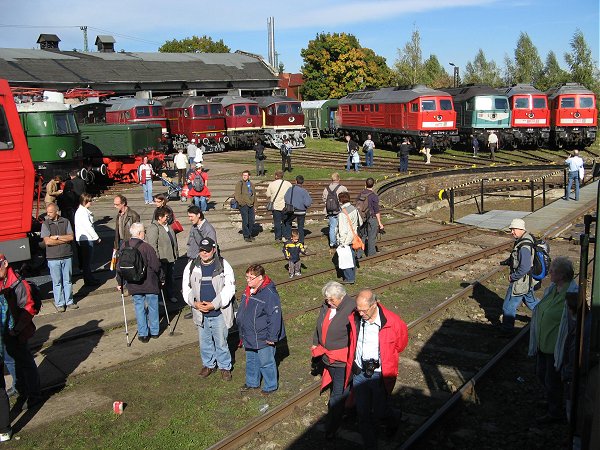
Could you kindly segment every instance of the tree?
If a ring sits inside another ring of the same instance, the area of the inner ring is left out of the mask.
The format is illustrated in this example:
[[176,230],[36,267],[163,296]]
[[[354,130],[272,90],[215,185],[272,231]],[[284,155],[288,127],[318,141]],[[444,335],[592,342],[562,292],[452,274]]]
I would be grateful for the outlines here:
[[419,31],[416,28],[411,35],[411,40],[407,42],[402,50],[398,49],[398,59],[395,64],[396,76],[398,85],[403,86],[413,85],[423,83],[423,75],[424,69],[423,65]]
[[514,54],[514,65],[512,69],[513,71],[511,78],[511,83],[517,83],[536,84],[542,73],[543,65],[537,50],[527,33],[521,32],[516,47]]
[[547,55],[542,74],[537,83],[536,86],[539,90],[545,91],[554,86],[556,86],[566,82],[569,80],[569,74],[560,67],[556,55],[552,50]]
[[439,62],[438,57],[432,54],[423,64],[423,73],[422,78],[419,82],[436,89],[453,86],[453,78],[449,75]]
[[188,37],[181,40],[174,39],[170,41],[166,41],[158,50],[159,52],[172,53],[190,53],[194,52],[207,53],[230,53],[230,48],[224,43],[223,38],[215,42],[211,37],[204,35],[200,38],[194,35],[190,38]]
[[500,87],[503,83],[498,66],[493,60],[487,61],[484,52],[480,48],[477,54],[473,61],[466,64],[464,83],[469,84],[485,84],[494,87]]
[[351,34],[341,33],[319,33],[314,40],[309,41],[307,48],[301,50],[301,55],[304,61],[301,71],[305,81],[301,88],[301,92],[304,99],[308,100],[334,98],[340,98],[351,92],[367,87],[382,87],[391,85],[393,76],[383,57],[376,55],[373,50],[361,47],[357,38]]
[[571,81],[577,82],[598,93],[600,92],[600,77],[598,69],[592,58],[592,53],[581,31],[577,28],[570,42],[571,52],[565,53],[564,57],[566,62],[570,69],[570,77]]

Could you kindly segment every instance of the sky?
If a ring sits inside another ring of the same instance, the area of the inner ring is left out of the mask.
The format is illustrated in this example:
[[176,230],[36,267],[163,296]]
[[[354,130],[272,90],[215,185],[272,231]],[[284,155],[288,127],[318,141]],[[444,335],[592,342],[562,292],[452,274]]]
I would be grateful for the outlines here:
[[562,66],[566,68],[563,56],[576,29],[582,30],[595,61],[599,61],[599,0],[376,0],[366,1],[344,0],[307,0],[292,2],[229,0],[217,2],[213,0],[173,0],[159,3],[146,0],[57,0],[50,2],[35,0],[0,0],[0,48],[38,48],[36,41],[41,32],[59,35],[61,50],[83,49],[83,33],[79,26],[88,26],[89,48],[95,50],[94,41],[98,34],[114,35],[116,51],[153,52],[167,40],[206,35],[216,40],[223,39],[232,51],[240,50],[268,57],[267,19],[274,16],[276,53],[286,72],[299,72],[303,63],[300,52],[319,33],[345,32],[355,35],[363,47],[371,48],[392,67],[398,58],[398,52],[410,39],[414,28],[420,31],[423,59],[434,53],[442,65],[451,73],[450,61],[459,67],[461,75],[467,62],[472,61],[480,48],[502,68],[505,55],[514,58],[515,46],[521,32],[528,33],[544,62],[549,50],[555,52]]

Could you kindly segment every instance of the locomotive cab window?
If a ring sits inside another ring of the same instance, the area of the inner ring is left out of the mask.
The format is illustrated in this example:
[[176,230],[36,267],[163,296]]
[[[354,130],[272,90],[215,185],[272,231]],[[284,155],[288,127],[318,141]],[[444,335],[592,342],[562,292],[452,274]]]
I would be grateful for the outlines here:
[[136,117],[150,117],[150,108],[146,106],[139,106],[141,107],[136,107],[135,110]]
[[[189,112],[186,108],[186,110],[183,110],[183,117],[188,118],[189,116]],[[181,113],[181,111],[178,112]]]
[[14,145],[13,144],[11,135],[8,127],[8,123],[5,115],[4,108],[0,105],[0,150],[12,149]]
[[276,114],[281,115],[290,113],[289,112],[288,105],[286,104],[279,104],[277,105]]
[[301,104],[299,103],[294,103],[290,105],[291,107],[291,113],[294,114],[301,114],[302,112]]
[[194,116],[203,116],[208,115],[208,106],[206,105],[194,105],[193,110]]
[[448,99],[440,99],[440,110],[445,111],[451,111],[453,108],[452,101]]
[[213,115],[222,115],[222,109],[220,104],[210,104],[210,114]]
[[164,116],[163,106],[153,106],[152,109],[152,114],[155,118],[156,117]]
[[546,99],[547,98],[539,97],[533,99],[533,108],[536,109],[545,109],[547,108]]
[[422,100],[421,103],[421,107],[422,111],[435,111],[436,109],[436,105],[435,100]]
[[508,100],[505,98],[495,98],[494,101],[494,109],[509,109],[508,104]]
[[560,108],[574,108],[575,106],[575,98],[573,97],[562,97],[560,100]]
[[419,105],[416,103],[412,103],[411,106],[411,112],[419,112]]
[[73,114],[55,114],[55,120],[56,132],[58,135],[67,134],[74,134],[78,133],[78,129],[75,118]]
[[529,99],[527,98],[517,98],[515,101],[514,105],[515,109],[529,109]]
[[579,107],[582,108],[593,108],[593,97],[589,96],[591,97],[580,97],[579,100]]
[[247,115],[246,105],[237,105],[235,106],[234,107],[234,115],[237,116],[243,116]]
[[249,111],[250,115],[258,115],[259,113],[259,109],[257,105],[250,105],[249,107]]

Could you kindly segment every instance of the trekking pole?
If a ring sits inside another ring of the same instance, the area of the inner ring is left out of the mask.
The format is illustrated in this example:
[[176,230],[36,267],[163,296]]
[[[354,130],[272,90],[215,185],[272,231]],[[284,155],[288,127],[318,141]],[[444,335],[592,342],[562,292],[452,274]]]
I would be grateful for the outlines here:
[[125,304],[124,296],[123,292],[121,292],[122,302],[124,318],[125,328],[126,339],[127,343],[127,347],[129,347],[131,346],[131,342],[129,341],[129,337],[127,321],[126,315]]
[[164,294],[164,290],[161,289],[161,295],[165,311],[165,315],[168,325],[169,331],[169,335],[172,336],[174,332],[171,327],[170,321]]

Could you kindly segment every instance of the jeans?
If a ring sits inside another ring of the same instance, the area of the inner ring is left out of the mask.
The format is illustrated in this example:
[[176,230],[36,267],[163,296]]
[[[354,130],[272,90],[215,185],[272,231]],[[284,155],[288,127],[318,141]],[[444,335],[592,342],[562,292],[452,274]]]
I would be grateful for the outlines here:
[[299,242],[304,243],[304,239],[305,235],[304,230],[305,214],[286,214],[284,218],[283,230],[283,234],[286,239],[291,239],[292,222],[296,219],[297,223],[297,227],[299,234]]
[[390,422],[394,419],[392,411],[388,406],[388,397],[383,382],[381,372],[375,372],[372,377],[368,378],[362,373],[353,376],[353,391],[355,395],[357,415],[358,415],[359,428],[363,441],[364,448],[377,449],[377,431],[379,422],[383,420]]
[[161,261],[161,266],[163,273],[165,277],[164,292],[167,299],[171,299],[175,296],[176,292],[173,273],[174,262]]
[[158,336],[159,334],[159,325],[158,302],[158,294],[132,294],[136,316],[138,335],[140,337],[145,337],[149,335]]
[[190,166],[194,166],[193,165],[195,161],[195,158],[193,157],[188,157],[189,162]]
[[244,238],[248,238],[252,237],[252,233],[254,225],[255,219],[255,214],[254,207],[245,205],[240,205],[239,210],[241,215],[242,221],[242,231]]
[[[376,217],[370,217],[359,229],[359,235],[365,244],[365,249],[364,254],[368,257],[376,254],[376,240],[379,229],[378,221]],[[359,250],[359,255],[362,254],[363,250]]]
[[147,181],[141,185],[143,186],[144,198],[145,202],[149,204],[153,202],[152,193],[152,180],[150,179],[151,180],[145,180]]
[[355,282],[356,274],[356,252],[355,250],[351,248],[351,250],[354,262],[354,266],[351,268],[342,269],[342,274],[344,281],[353,282]]
[[272,211],[274,229],[275,239],[280,241],[283,235],[283,223],[284,215],[283,211],[275,210]]
[[265,171],[264,164],[264,160],[255,159],[256,165],[256,174],[259,175],[264,175]]
[[491,156],[491,160],[494,161],[495,161],[495,152],[497,148],[497,144],[489,144],[489,148]]
[[287,166],[287,170],[291,172],[292,170],[291,155],[287,155],[289,156],[282,156],[282,171],[285,172]]
[[231,356],[227,342],[228,330],[222,315],[215,317],[204,317],[203,326],[198,326],[201,359],[204,367],[224,369],[225,370],[231,370]]
[[408,170],[408,165],[409,159],[408,155],[404,156],[400,156],[399,167],[400,172],[407,172]]
[[53,286],[53,293],[55,305],[57,308],[73,304],[72,283],[72,257],[61,259],[48,260],[48,264]]
[[371,149],[369,149],[365,154],[365,166],[370,167],[374,166],[373,165],[373,161],[374,151]]
[[331,391],[328,404],[328,412],[326,418],[326,433],[334,433],[339,427],[341,423],[344,411],[346,398],[348,397],[349,392],[349,388],[344,389],[345,373],[346,375],[345,367],[340,367],[326,366],[325,370],[329,371],[331,378],[332,378]]
[[201,209],[202,212],[207,211],[207,198],[204,196],[193,196],[193,203]]
[[571,188],[573,184],[574,181],[575,185],[575,201],[579,201],[580,180],[578,171],[569,171],[568,176],[568,183],[566,191],[565,199],[568,201],[570,197]]
[[564,414],[563,401],[562,403],[563,384],[561,380],[560,372],[555,370],[554,365],[554,354],[548,354],[538,351],[536,359],[536,373],[543,387],[548,403],[548,414],[553,417],[558,418],[562,418]]
[[84,278],[84,282],[87,284],[96,282],[92,272],[91,266],[94,253],[94,241],[79,241],[78,244],[81,251],[81,257],[82,259],[80,263],[82,267]]
[[334,248],[337,244],[337,237],[336,233],[337,233],[338,222],[339,220],[338,215],[328,215],[329,231],[329,246]]
[[5,336],[4,339],[7,353],[14,359],[16,376],[15,386],[20,395],[29,398],[41,397],[40,384],[40,380],[37,366],[30,350],[27,342],[21,342],[17,336]]
[[533,294],[533,290],[531,288],[526,295],[512,295],[513,282],[511,282],[508,287],[503,305],[503,326],[511,330],[514,326],[517,309],[521,302],[524,302],[529,309],[532,310],[536,307],[539,302]]
[[[11,428],[10,423],[10,406],[7,394],[6,393],[4,376],[0,383],[0,433],[4,434],[10,432]],[[3,366],[2,359],[0,356],[0,370],[4,371],[3,370]]]
[[246,349],[246,386],[255,388],[260,386],[261,375],[263,380],[263,391],[268,392],[275,391],[278,387],[277,372],[277,368],[275,360],[275,346],[268,346],[259,350],[251,349]]
[[16,390],[17,382],[17,378],[14,359],[8,354],[5,343],[3,343],[4,363],[4,365],[11,376],[12,378],[12,388]]
[[348,155],[346,165],[346,171],[350,171],[350,170],[353,165],[352,160],[352,156],[350,155]]

